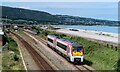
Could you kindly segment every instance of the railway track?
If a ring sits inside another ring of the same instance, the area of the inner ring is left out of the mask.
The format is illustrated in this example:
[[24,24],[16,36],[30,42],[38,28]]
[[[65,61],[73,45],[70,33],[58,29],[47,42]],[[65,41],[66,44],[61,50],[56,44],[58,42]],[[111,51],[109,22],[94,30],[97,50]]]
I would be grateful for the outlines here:
[[[75,65],[76,68],[81,72],[97,72],[93,69],[91,69],[88,65]],[[45,45],[47,45],[47,41],[46,40],[42,38],[38,38],[37,40],[38,40],[44,44]],[[33,36],[36,36],[34,34],[27,32],[28,33]],[[64,55],[63,57],[65,58]]]
[[[80,72],[93,72],[93,71],[89,69],[87,65],[75,65],[78,70],[80,70]],[[47,41],[41,38],[38,40],[41,42],[45,45],[47,45]],[[65,57],[64,56],[64,58],[65,58]]]
[[53,68],[40,56],[36,50],[34,50],[34,48],[27,42],[21,37],[17,34],[12,32],[11,33],[18,38],[28,51],[36,63],[40,69],[41,70],[46,72],[50,71],[48,72],[55,72]]

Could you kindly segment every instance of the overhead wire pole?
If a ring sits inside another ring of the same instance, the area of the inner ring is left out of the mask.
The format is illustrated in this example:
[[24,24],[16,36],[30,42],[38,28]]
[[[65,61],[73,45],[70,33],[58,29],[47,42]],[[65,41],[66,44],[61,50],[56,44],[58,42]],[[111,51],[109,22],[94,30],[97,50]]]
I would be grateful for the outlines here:
[[6,20],[5,24],[3,24],[3,32],[5,28],[5,27],[7,24],[7,15],[6,17],[5,21]]
[[7,15],[5,19],[6,21],[6,23],[5,23],[7,26]]

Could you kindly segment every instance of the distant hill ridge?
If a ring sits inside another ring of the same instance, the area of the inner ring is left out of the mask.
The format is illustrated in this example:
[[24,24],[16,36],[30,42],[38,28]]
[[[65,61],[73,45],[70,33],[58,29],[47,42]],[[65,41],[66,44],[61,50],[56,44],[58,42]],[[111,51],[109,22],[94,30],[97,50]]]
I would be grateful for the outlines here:
[[31,10],[19,8],[5,7],[7,6],[0,6],[1,7],[2,7],[2,18],[6,18],[6,15],[8,19],[19,20],[17,19],[26,20],[30,20],[43,21],[55,21],[56,19],[54,16],[46,12],[40,11]]
[[77,25],[118,25],[118,22],[116,21],[102,20],[89,18],[81,17],[72,16],[64,15],[53,15],[49,13],[41,11],[32,10],[19,8],[8,7],[4,6],[0,6],[0,7],[2,10],[2,18],[6,18],[6,15],[8,19],[15,20],[24,20],[33,21],[37,21],[39,23],[43,23],[43,22],[47,23],[48,22],[52,24],[52,23],[57,24],[64,24],[68,25],[66,24]]

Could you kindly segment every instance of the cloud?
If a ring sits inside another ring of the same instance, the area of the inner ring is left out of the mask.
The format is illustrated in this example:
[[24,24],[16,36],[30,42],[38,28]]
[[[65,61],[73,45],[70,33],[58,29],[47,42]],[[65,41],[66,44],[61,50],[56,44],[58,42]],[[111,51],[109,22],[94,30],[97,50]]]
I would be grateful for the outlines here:
[[23,7],[17,7],[19,8],[28,9],[32,9],[29,7],[25,7],[21,6]]

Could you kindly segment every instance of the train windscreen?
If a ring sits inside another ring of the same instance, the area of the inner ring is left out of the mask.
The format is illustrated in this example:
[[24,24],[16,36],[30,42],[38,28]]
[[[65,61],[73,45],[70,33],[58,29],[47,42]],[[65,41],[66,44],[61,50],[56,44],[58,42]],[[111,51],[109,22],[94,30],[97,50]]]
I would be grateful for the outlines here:
[[75,47],[73,47],[73,52],[82,52],[82,48],[84,48],[82,46],[78,47],[73,46]]
[[75,56],[82,56],[83,54],[82,49],[84,48],[81,46],[73,46],[73,53],[72,51],[74,57]]

